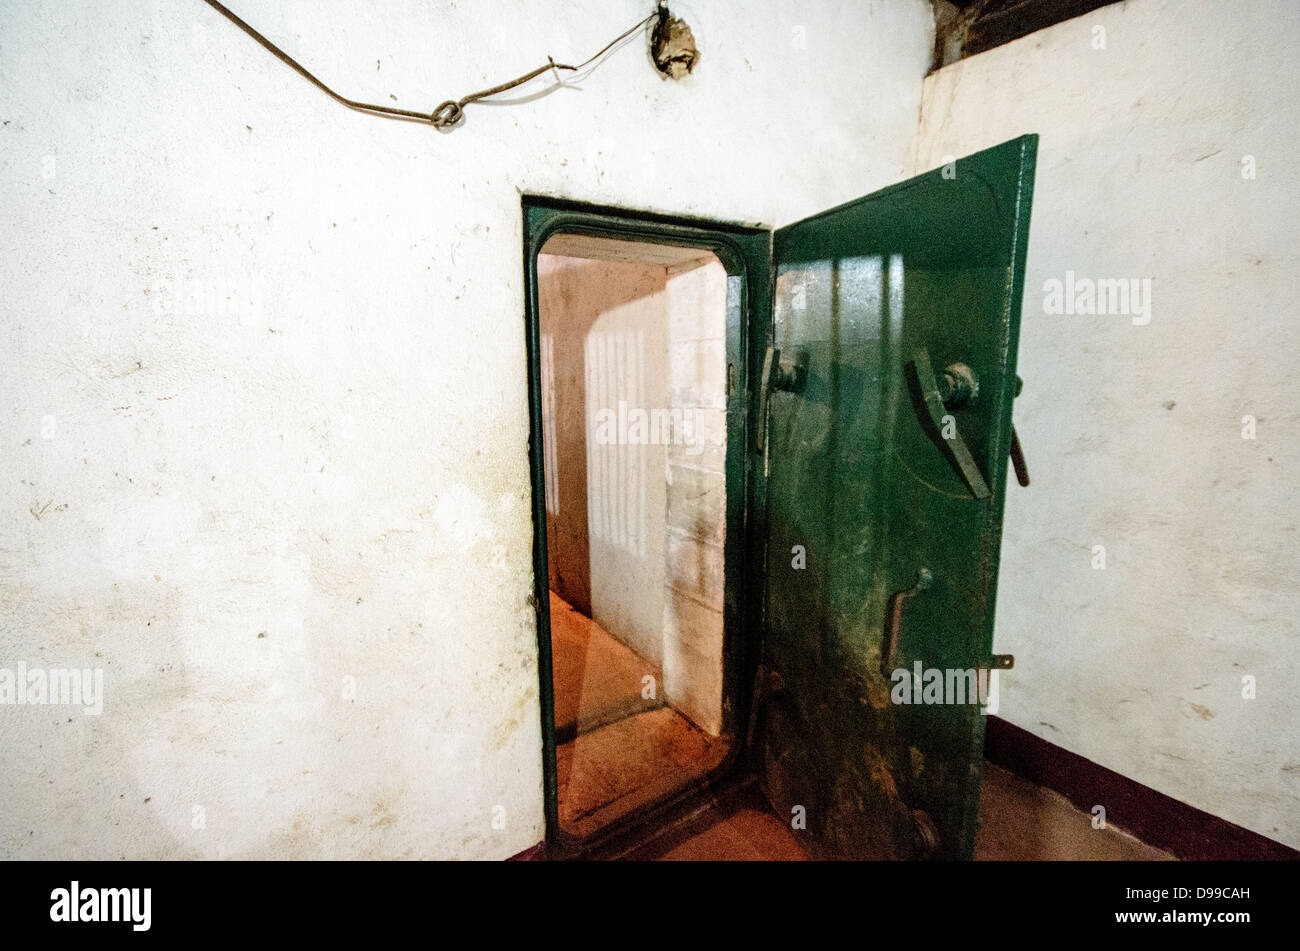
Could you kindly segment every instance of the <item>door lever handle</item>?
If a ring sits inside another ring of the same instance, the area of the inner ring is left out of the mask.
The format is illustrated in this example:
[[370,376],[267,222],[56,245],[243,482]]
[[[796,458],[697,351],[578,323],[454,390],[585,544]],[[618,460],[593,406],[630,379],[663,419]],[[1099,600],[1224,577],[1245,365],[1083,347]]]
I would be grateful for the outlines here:
[[915,583],[911,588],[897,592],[891,598],[886,616],[881,662],[881,672],[887,680],[892,677],[897,649],[904,601],[931,587],[934,580],[933,574],[929,568],[923,567],[918,570]]
[[944,371],[944,389],[941,390],[926,348],[917,351],[912,364],[920,390],[921,397],[930,419],[968,487],[976,499],[987,499],[991,493],[979,468],[959,432],[954,431],[951,438],[943,437],[944,418],[947,413],[946,403],[960,404],[973,398],[978,386],[971,369],[956,363]]
[[1022,447],[1016,430],[1013,424],[1011,432],[1010,457],[1019,486],[1028,487],[1030,482]]
[[[1011,431],[1010,457],[1019,485],[1023,487],[1028,487],[1030,482],[1022,447],[1019,440],[1017,432],[1013,424]],[[1014,396],[1019,397],[1023,388],[1023,380],[1017,376]]]
[[769,346],[766,353],[760,383],[756,439],[755,445],[758,452],[764,452],[770,402],[770,394],[775,389],[797,392],[802,390],[807,376],[808,354],[801,351],[794,361],[780,361],[781,350]]

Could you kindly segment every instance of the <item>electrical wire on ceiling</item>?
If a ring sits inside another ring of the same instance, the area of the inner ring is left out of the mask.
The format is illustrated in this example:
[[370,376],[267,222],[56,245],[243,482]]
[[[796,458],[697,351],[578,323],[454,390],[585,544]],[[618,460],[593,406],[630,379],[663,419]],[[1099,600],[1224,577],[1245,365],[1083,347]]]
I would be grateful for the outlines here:
[[275,44],[217,0],[204,0],[283,62],[336,101],[352,109],[380,116],[427,122],[440,129],[448,129],[457,125],[464,117],[464,107],[471,103],[483,100],[524,84],[547,72],[558,71],[577,72],[592,64],[619,43],[654,19],[662,20],[669,15],[665,3],[660,3],[656,11],[626,30],[595,54],[576,66],[557,63],[550,56],[546,63],[510,81],[465,96],[457,100],[446,100],[429,114],[387,106],[356,101],[343,96],[333,90]]

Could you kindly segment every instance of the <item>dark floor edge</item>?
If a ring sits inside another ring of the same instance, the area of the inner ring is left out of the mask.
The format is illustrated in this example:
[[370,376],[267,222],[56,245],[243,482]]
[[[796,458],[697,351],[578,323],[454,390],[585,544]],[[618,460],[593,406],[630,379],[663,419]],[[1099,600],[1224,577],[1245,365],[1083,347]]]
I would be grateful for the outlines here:
[[509,857],[506,861],[536,861],[545,859],[545,841],[536,844],[526,849],[515,855]]
[[1105,820],[1150,845],[1184,860],[1239,860],[1300,861],[1300,852],[1281,843],[1179,801],[1054,744],[996,716],[987,717],[985,755],[988,760],[1029,781],[1063,795],[1082,811],[1090,813],[1096,804],[1105,807]]

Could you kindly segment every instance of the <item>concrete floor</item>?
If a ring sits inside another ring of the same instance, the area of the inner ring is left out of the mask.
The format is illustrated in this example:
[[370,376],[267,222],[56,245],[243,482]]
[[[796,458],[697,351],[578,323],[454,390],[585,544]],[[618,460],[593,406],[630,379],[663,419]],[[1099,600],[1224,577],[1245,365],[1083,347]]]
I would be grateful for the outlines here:
[[[1150,847],[1112,826],[1100,831],[1092,828],[1091,815],[1079,810],[1058,794],[1029,783],[988,762],[982,791],[975,854],[977,861],[1086,860],[1173,860],[1173,856]],[[798,833],[772,811],[754,785],[749,785],[720,797],[692,819],[623,857],[636,860],[801,861],[810,857]]]
[[[660,699],[642,698],[642,678],[648,673],[662,683],[660,671],[552,593],[551,626],[555,690],[560,821],[567,832],[583,837],[697,779],[720,763],[726,751],[724,743],[707,736]],[[976,860],[1173,860],[1170,856],[1113,827],[1093,830],[1092,817],[1058,794],[1028,782],[991,763],[986,763],[975,852]],[[719,797],[691,819],[627,854],[628,858],[672,860],[802,860],[808,856],[803,841],[770,807],[751,783]]]
[[1173,861],[1173,856],[1147,845],[1110,824],[1099,830],[1092,827],[1092,815],[1079,809],[1058,793],[1038,786],[986,761],[979,811],[980,828],[976,838],[975,859],[980,860],[1118,860]]

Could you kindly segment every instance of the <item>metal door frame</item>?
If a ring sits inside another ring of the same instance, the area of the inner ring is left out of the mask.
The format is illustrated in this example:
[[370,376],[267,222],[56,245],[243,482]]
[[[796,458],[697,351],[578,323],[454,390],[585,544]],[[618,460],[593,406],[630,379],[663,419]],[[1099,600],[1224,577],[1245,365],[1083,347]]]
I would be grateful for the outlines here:
[[[763,472],[749,448],[756,419],[754,391],[758,383],[753,368],[761,365],[770,332],[772,231],[766,228],[594,205],[525,194],[522,200],[526,338],[530,428],[529,450],[533,527],[533,596],[537,626],[546,846],[562,853],[591,850],[634,827],[653,823],[701,789],[718,781],[733,769],[743,754],[743,727],[749,718],[750,685],[760,652],[762,584],[755,546],[762,540],[755,502],[763,498]],[[724,548],[723,732],[731,746],[723,763],[700,781],[580,841],[565,834],[559,826],[553,672],[549,605],[537,270],[537,256],[548,239],[558,233],[612,238],[711,250],[731,277],[740,277],[738,301],[729,296],[726,319],[726,345],[731,383],[727,397],[726,502],[726,534]]]

